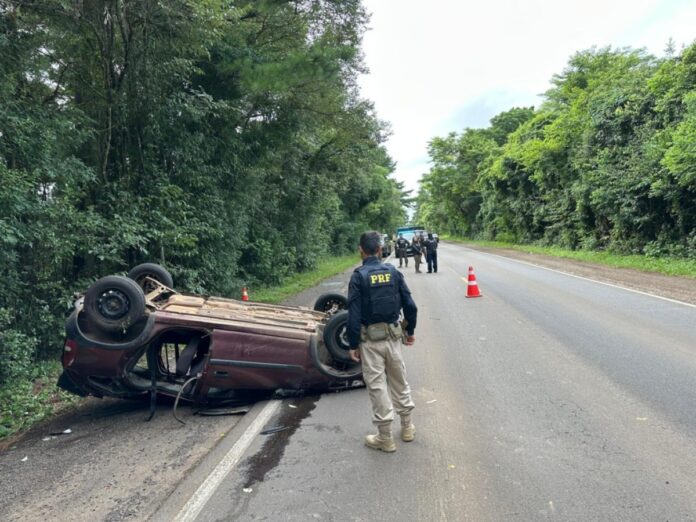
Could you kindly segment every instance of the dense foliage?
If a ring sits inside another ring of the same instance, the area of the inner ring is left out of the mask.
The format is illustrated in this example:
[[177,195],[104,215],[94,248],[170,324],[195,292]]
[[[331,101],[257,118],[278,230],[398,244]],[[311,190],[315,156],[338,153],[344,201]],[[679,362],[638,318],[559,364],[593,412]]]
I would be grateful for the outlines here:
[[624,253],[656,255],[696,256],[696,43],[677,55],[670,49],[662,59],[633,49],[594,49],[575,54],[562,74],[555,76],[540,108],[516,108],[493,117],[487,129],[470,129],[431,141],[429,151],[434,167],[422,178],[417,217],[434,229],[463,236],[560,246],[573,249],[606,249]]
[[0,3],[0,317],[0,383],[31,378],[33,363],[59,354],[62,327],[74,290],[82,290],[97,277],[123,271],[142,261],[162,262],[173,272],[178,288],[237,296],[241,284],[275,284],[288,274],[313,267],[322,256],[354,250],[359,232],[368,227],[389,231],[403,216],[401,187],[390,176],[394,166],[382,145],[386,129],[357,91],[356,77],[361,71],[360,41],[367,19],[360,0],[169,0],[162,2],[146,0],[5,0]]

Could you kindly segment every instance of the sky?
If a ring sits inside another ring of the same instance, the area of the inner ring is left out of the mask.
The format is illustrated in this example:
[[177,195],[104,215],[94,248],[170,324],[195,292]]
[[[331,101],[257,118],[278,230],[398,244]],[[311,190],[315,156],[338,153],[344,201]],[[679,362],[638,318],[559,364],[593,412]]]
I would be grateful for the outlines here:
[[363,41],[363,52],[369,73],[360,77],[361,94],[374,102],[378,117],[390,124],[392,133],[386,147],[397,165],[395,177],[417,193],[418,181],[429,169],[427,146],[429,139],[468,128],[486,127],[491,117],[515,106],[538,106],[542,99],[540,95],[549,88],[552,75],[562,71],[573,53],[595,46],[644,48],[661,57],[671,37],[678,50],[696,40],[696,0],[363,0],[371,19]]

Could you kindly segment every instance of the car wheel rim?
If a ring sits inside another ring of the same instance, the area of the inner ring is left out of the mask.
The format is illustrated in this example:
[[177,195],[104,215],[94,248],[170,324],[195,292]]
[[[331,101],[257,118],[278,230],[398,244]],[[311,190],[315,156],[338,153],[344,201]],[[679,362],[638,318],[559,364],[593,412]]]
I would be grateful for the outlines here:
[[332,300],[327,302],[324,306],[324,312],[329,314],[332,315],[334,314],[341,309],[341,305],[338,301],[334,300]]
[[337,330],[336,335],[336,339],[339,347],[345,350],[349,350],[349,345],[347,337],[347,326],[345,325]]
[[127,296],[119,290],[112,289],[102,293],[98,301],[98,309],[100,314],[104,317],[111,320],[117,320],[125,316],[130,309],[130,302]]

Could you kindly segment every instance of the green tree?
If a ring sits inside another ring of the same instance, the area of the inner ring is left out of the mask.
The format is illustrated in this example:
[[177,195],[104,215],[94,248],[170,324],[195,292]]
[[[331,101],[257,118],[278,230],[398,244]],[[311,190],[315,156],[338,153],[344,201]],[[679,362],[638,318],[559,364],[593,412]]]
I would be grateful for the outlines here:
[[[433,226],[461,234],[524,242],[537,242],[573,248],[608,248],[622,252],[694,255],[696,217],[694,191],[694,94],[696,87],[696,44],[678,54],[658,59],[640,50],[602,48],[575,53],[563,72],[553,77],[551,86],[539,110],[514,109],[493,118],[489,128],[475,131],[492,138],[496,145],[487,151],[480,144],[468,147],[475,135],[472,130],[432,140],[430,150],[433,167],[422,180],[418,212]],[[465,192],[474,186],[474,194]]]

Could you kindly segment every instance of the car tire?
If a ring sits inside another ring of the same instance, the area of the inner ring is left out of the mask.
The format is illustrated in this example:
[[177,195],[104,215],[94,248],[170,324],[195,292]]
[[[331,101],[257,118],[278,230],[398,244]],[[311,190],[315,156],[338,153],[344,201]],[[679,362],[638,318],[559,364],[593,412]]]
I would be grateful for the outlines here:
[[350,347],[347,338],[348,311],[341,311],[332,316],[325,326],[323,336],[325,345],[332,357],[341,362],[353,362],[349,353]]
[[170,273],[163,266],[153,263],[144,263],[138,265],[129,271],[127,277],[135,281],[143,290],[146,294],[147,293],[155,288],[149,288],[148,284],[147,277],[151,278],[168,287],[173,289],[173,279]]
[[145,297],[142,289],[134,280],[120,276],[107,276],[98,280],[90,286],[85,294],[83,310],[87,319],[100,330],[109,333],[124,332],[132,325],[141,319],[145,314]]
[[314,310],[324,312],[333,315],[343,310],[347,310],[347,299],[344,295],[337,293],[326,293],[319,296],[315,302],[314,306]]

